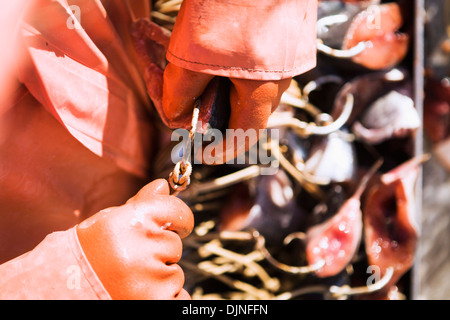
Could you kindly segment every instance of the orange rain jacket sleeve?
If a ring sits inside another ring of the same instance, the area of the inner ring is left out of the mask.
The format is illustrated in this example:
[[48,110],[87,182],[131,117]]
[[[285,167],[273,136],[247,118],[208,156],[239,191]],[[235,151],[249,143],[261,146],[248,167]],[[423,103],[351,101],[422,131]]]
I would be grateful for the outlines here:
[[[146,99],[141,76],[135,66],[135,59],[128,49],[132,47],[128,27],[132,20],[126,13],[133,1],[119,0],[102,1],[98,0],[35,0],[30,19],[22,31],[26,49],[25,56],[31,62],[26,69],[21,69],[19,78],[38,101],[87,148],[100,156],[112,159],[120,167],[141,177],[146,170],[151,138],[146,135],[150,130],[139,107]],[[167,60],[187,69],[221,76],[268,80],[289,78],[315,67],[315,24],[317,0],[245,0],[239,1],[185,0],[170,43]],[[0,266],[0,299],[110,299],[109,295],[88,262],[78,241],[75,228],[50,234],[33,250]],[[67,22],[73,15],[70,5],[81,7],[81,25],[74,20],[74,28],[67,28]],[[104,136],[106,121],[115,120],[108,129],[109,136]]]
[[317,0],[232,0],[228,1],[212,0],[185,0],[182,5],[172,35],[166,58],[172,63],[189,70],[221,76],[260,80],[277,80],[296,76],[316,66],[316,36]]

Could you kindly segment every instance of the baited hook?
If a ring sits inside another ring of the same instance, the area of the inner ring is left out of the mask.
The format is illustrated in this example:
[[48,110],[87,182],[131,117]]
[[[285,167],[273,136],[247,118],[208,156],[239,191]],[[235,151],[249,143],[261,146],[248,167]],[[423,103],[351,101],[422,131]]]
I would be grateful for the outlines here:
[[367,48],[369,48],[373,46],[372,42],[368,41],[364,41],[360,42],[355,46],[349,49],[344,50],[336,49],[330,47],[324,44],[322,40],[318,39],[317,44],[317,50],[322,53],[331,56],[338,58],[342,58],[349,59],[354,57],[360,54]]
[[394,272],[394,267],[389,267],[386,271],[385,275],[375,283],[366,286],[356,287],[351,287],[347,285],[341,286],[334,286],[328,287],[324,285],[317,285],[305,287],[294,290],[287,292],[282,293],[273,298],[275,300],[287,300],[292,299],[299,296],[310,294],[322,294],[325,298],[334,299],[344,299],[350,296],[364,295],[376,292],[384,288],[388,284],[392,277]]
[[366,286],[356,287],[344,286],[338,287],[340,286],[332,286],[328,289],[330,293],[333,298],[338,298],[350,296],[355,295],[367,294],[375,292],[380,290],[388,284],[392,277],[394,273],[394,267],[390,267],[386,269],[385,275],[381,279],[374,283]]
[[322,268],[325,263],[326,262],[322,260],[312,265],[306,266],[291,266],[280,262],[273,257],[267,249],[265,245],[265,239],[258,231],[254,230],[252,234],[256,241],[256,248],[262,253],[264,257],[270,264],[279,269],[286,272],[294,274],[307,274],[312,273]]

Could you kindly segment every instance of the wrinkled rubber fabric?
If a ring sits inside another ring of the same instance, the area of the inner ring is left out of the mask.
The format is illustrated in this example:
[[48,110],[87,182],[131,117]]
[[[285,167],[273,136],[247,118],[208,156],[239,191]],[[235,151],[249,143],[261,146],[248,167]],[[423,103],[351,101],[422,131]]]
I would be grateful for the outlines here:
[[194,71],[221,76],[260,80],[277,80],[292,77],[305,72],[316,65],[316,36],[317,0],[241,0],[237,1],[203,0],[185,0],[182,5],[175,24],[167,55],[167,59],[178,66]]
[[[133,13],[123,0],[100,1],[86,0],[65,1],[34,0],[25,19],[22,34],[26,61],[18,69],[18,77],[33,95],[74,137],[95,154],[112,160],[121,168],[140,177],[146,177],[149,169],[149,158],[153,143],[151,127],[147,110],[150,104],[142,78],[137,67],[136,56],[133,47],[130,27]],[[79,8],[79,22],[74,12],[74,8]]]
[[13,77],[14,68],[21,60],[21,53],[18,48],[17,39],[17,33],[19,24],[23,16],[27,13],[28,5],[30,4],[30,0],[19,0],[15,1],[3,1],[0,5],[0,71],[0,116],[6,108],[2,105],[7,104],[10,92],[14,89],[14,75]]
[[0,266],[0,299],[5,300],[94,300],[100,299],[105,300],[112,299],[92,269],[83,252],[78,241],[75,228],[62,232],[56,232],[49,235],[33,250],[1,265]]

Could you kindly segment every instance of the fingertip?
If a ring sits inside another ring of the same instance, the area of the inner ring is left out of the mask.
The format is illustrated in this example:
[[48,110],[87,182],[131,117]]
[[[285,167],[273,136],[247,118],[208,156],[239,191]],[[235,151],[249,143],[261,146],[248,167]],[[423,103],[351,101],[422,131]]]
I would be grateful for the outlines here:
[[155,180],[146,186],[145,188],[149,188],[147,192],[151,193],[154,195],[169,195],[170,193],[170,189],[168,181],[165,179],[159,179]]
[[164,71],[162,104],[163,110],[171,128],[181,128],[185,124],[189,125],[190,124],[195,101],[202,95],[210,82],[215,76],[203,73],[189,70],[169,62]]
[[185,220],[183,225],[182,226],[177,232],[181,239],[185,238],[191,234],[194,228],[195,223],[195,219],[193,214],[191,210],[186,205],[185,215],[184,213]]
[[168,183],[167,180],[163,179],[157,179],[148,184],[141,189],[134,197],[129,200],[134,201],[144,201],[149,198],[156,195],[169,195],[170,193],[170,188]]

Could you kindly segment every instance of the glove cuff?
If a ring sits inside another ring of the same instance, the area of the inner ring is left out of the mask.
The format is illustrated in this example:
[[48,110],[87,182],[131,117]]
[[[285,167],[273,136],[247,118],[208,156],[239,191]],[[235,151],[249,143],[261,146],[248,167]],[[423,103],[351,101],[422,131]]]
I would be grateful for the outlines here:
[[88,260],[83,250],[79,241],[75,226],[67,231],[68,239],[72,250],[73,256],[77,262],[80,269],[82,273],[83,277],[86,282],[85,288],[88,288],[88,284],[93,293],[101,300],[112,300],[109,294],[98,277]]

